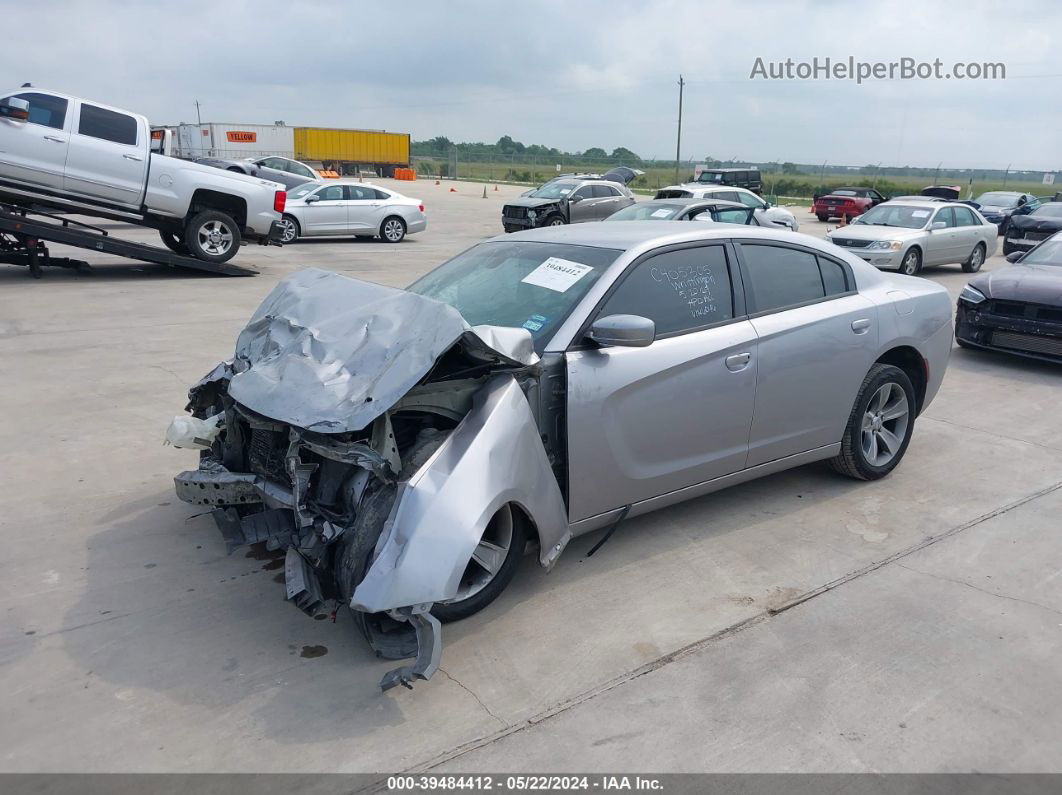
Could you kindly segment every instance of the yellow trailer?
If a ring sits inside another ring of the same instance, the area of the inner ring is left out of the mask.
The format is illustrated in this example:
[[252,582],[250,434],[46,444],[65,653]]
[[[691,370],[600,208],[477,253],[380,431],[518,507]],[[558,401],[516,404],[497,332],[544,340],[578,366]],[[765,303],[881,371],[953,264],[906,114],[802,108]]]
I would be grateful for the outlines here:
[[376,167],[408,166],[410,161],[410,137],[408,133],[330,128],[318,128],[296,127],[294,131],[294,156],[297,160]]

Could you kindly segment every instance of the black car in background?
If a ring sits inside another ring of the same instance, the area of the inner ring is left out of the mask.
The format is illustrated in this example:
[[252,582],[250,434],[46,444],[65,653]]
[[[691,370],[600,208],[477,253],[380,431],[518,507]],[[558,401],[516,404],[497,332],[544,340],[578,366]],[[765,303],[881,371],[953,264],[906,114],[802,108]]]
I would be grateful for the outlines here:
[[1027,215],[1015,215],[1011,217],[1003,242],[1003,254],[1008,255],[1014,252],[1025,252],[1062,230],[1062,202],[1052,202],[1038,207]]
[[955,336],[960,347],[992,349],[1027,357],[1062,363],[1062,233],[1057,233],[1025,253],[1013,252],[1007,258],[1011,265],[1002,269],[983,273],[972,279],[962,291],[958,299]]
[[701,171],[689,184],[698,185],[720,185],[745,188],[758,194],[762,193],[762,182],[761,173],[758,169],[744,168],[709,168]]
[[970,203],[977,209],[986,220],[997,225],[1000,235],[1006,235],[1008,226],[1012,219],[1019,216],[1029,214],[1041,206],[1040,200],[1029,194],[1012,191],[991,191],[982,194]]

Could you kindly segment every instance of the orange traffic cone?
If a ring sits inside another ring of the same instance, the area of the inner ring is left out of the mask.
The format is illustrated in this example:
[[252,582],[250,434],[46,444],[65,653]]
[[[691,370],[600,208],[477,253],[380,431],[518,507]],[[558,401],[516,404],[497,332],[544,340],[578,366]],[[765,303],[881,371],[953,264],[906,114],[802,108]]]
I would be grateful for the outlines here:
[[494,191],[498,191],[498,186],[496,183],[494,186]]
[[449,190],[449,192],[457,192],[455,188],[451,187]]
[[839,224],[839,228],[847,225],[847,216],[843,214],[841,217]]
[[487,198],[487,189],[485,185],[484,186],[482,196],[483,200]]
[[440,181],[439,180],[435,180],[435,185],[440,185]]

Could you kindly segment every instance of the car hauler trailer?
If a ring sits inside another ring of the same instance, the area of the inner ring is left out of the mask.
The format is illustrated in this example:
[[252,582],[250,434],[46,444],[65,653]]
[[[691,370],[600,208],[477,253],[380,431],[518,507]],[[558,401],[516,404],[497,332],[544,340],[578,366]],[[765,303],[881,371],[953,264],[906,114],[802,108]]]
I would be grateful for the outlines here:
[[35,209],[0,203],[0,263],[27,266],[33,278],[41,278],[43,266],[67,267],[81,271],[89,268],[88,263],[78,260],[51,257],[46,243],[50,242],[112,254],[122,257],[180,268],[186,268],[224,275],[241,276],[255,275],[259,272],[254,268],[229,262],[215,263],[177,254],[169,250],[112,237],[108,231],[68,218]]

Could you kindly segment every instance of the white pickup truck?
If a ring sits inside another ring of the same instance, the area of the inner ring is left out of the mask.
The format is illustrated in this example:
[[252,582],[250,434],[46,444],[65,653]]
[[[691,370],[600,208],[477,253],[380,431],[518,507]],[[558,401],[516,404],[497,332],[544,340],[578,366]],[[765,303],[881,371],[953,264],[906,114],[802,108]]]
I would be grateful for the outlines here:
[[151,152],[151,131],[145,116],[59,93],[28,87],[0,94],[0,201],[23,205],[42,205],[68,211],[121,220],[158,229],[164,243],[177,253],[220,264],[232,258],[245,239],[265,244],[280,241],[279,222],[287,200],[284,185]]

